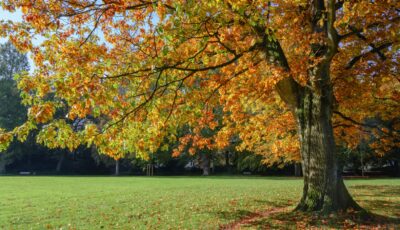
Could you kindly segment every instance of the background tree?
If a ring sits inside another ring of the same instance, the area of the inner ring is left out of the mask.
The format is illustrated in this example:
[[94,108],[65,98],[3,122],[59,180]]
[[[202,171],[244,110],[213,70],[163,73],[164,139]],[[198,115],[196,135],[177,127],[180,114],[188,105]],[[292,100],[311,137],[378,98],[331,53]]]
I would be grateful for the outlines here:
[[[200,133],[205,128],[215,129],[213,109],[219,104],[223,105],[224,128],[219,130],[215,144],[218,148],[226,146],[232,135],[239,134],[243,143],[239,147],[267,154],[271,161],[298,158],[300,150],[304,180],[303,196],[297,210],[333,212],[350,208],[359,209],[348,192],[338,171],[336,143],[355,147],[361,138],[354,135],[365,126],[364,120],[379,113],[387,120],[400,116],[396,104],[399,100],[399,2],[395,0],[383,1],[347,1],[335,0],[261,1],[161,1],[41,1],[5,0],[2,7],[9,10],[23,9],[24,23],[3,23],[1,34],[8,36],[21,49],[32,50],[37,68],[32,77],[23,78],[19,83],[24,101],[30,105],[29,121],[12,133],[3,133],[0,138],[4,148],[14,136],[20,137],[36,123],[49,123],[42,131],[45,142],[52,146],[76,147],[79,143],[69,143],[62,135],[89,145],[94,144],[104,154],[135,152],[144,157],[150,152],[154,152],[165,138],[175,135],[177,125],[190,124]],[[74,132],[64,119],[54,119],[53,114],[60,108],[68,108],[68,119],[105,116],[109,122],[101,129],[89,124],[82,132]],[[42,46],[36,47],[29,41],[36,33],[46,38]],[[50,93],[56,96],[51,100],[46,96]],[[373,128],[385,133],[386,129]],[[199,138],[201,144],[205,139]]]
[[26,55],[21,53],[9,42],[0,45],[0,65],[1,97],[0,97],[2,109],[0,111],[0,123],[2,128],[7,130],[11,130],[15,127],[22,124],[26,119],[26,109],[21,103],[20,93],[17,87],[14,77],[16,74],[20,74],[21,72],[29,70],[29,65],[28,60]]
[[24,71],[28,71],[29,69],[29,63],[26,55],[21,53],[13,46],[11,42],[7,42],[5,43],[0,45],[0,78],[3,79],[13,80],[15,75]]
[[[26,121],[26,108],[21,103],[20,93],[17,87],[16,81],[14,79],[14,75],[29,70],[29,66],[27,56],[18,52],[11,43],[8,42],[0,45],[0,128],[9,131],[22,124]],[[23,148],[30,144],[22,145],[15,140],[12,145],[8,150],[4,151],[0,154],[0,174],[6,172],[6,166],[22,155],[28,148]]]

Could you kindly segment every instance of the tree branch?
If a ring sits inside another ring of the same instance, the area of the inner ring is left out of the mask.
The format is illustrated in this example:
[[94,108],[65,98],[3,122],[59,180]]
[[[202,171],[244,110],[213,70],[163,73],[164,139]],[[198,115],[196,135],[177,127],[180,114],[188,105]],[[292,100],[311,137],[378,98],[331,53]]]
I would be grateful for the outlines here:
[[[362,36],[361,31],[358,31],[355,27],[351,26],[348,27],[355,33],[355,35],[364,41],[367,42],[367,38],[363,35]],[[384,60],[386,59],[386,58],[384,54],[379,51],[381,50],[378,50],[377,53],[383,61]],[[377,47],[372,43],[368,43],[369,46],[373,49],[377,49]]]
[[352,123],[356,125],[364,127],[373,128],[379,129],[379,126],[367,124],[365,123],[359,122],[349,117],[338,111],[335,111],[332,113],[336,114],[343,119]]
[[347,69],[351,69],[360,59],[371,53],[377,53],[386,48],[390,47],[390,46],[394,43],[391,42],[383,44],[378,47],[373,48],[373,49],[367,52],[354,57],[349,61],[345,68]]

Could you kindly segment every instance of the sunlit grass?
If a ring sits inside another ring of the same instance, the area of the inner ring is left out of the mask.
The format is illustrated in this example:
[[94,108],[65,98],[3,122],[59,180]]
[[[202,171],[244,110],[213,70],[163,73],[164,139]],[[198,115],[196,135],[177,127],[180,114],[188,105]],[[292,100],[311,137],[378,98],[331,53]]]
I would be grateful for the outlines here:
[[[183,229],[216,229],[223,225],[236,221],[253,213],[276,207],[289,207],[295,205],[301,194],[302,180],[289,178],[252,177],[105,177],[0,177],[0,229],[101,229],[134,229]],[[361,205],[376,213],[400,218],[400,180],[353,180],[347,182],[352,192]]]

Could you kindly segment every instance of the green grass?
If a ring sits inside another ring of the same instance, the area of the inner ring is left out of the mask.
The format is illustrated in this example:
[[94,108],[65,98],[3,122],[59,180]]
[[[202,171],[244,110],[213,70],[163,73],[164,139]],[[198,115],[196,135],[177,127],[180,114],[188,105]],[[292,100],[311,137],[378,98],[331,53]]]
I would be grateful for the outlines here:
[[[302,180],[289,178],[239,177],[121,177],[0,177],[0,229],[118,229],[217,229],[221,226],[234,222],[258,212],[278,207],[290,207],[295,205],[301,194]],[[346,182],[351,192],[362,206],[375,213],[395,218],[400,218],[400,179],[381,179],[379,180],[351,180]],[[270,220],[261,220],[248,227],[257,228],[268,224]]]

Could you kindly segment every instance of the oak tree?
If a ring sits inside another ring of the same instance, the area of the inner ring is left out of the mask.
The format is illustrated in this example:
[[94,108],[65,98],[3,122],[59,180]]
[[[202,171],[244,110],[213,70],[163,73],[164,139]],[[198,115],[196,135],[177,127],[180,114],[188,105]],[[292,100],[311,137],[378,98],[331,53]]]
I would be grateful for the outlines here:
[[[114,157],[125,152],[136,152],[145,157],[148,152],[155,152],[166,138],[175,142],[176,127],[188,124],[194,128],[191,136],[185,138],[197,148],[221,149],[227,146],[231,137],[237,133],[242,141],[238,149],[247,149],[265,155],[268,162],[301,159],[304,178],[303,195],[297,209],[305,211],[335,211],[358,207],[349,194],[338,171],[336,149],[336,143],[354,147],[364,134],[365,118],[377,116],[387,121],[399,116],[400,83],[399,72],[400,3],[396,0],[252,0],[212,0],[208,1],[182,0],[89,0],[3,0],[3,8],[11,11],[22,9],[23,23],[3,22],[1,34],[10,38],[20,49],[31,51],[37,68],[32,75],[21,78],[19,84],[25,103],[30,106],[28,122],[9,133],[2,132],[0,139],[4,147],[15,136],[21,139],[39,124],[45,124],[41,130],[44,143],[51,147],[59,146],[73,148],[81,144],[96,145],[99,151]],[[100,130],[96,124],[87,124],[81,132],[73,132],[66,119],[85,118],[89,116],[107,118],[107,123]],[[218,106],[223,106],[223,125],[214,138],[203,138],[201,132],[204,128],[215,129],[217,121],[213,109]],[[391,138],[399,134],[398,122],[393,131],[378,127],[368,127],[368,131],[377,132],[383,136],[381,146],[397,145]],[[60,108],[67,109],[68,113],[65,119],[54,119],[53,115]],[[39,45],[32,44],[32,38],[40,36],[45,40]]]

